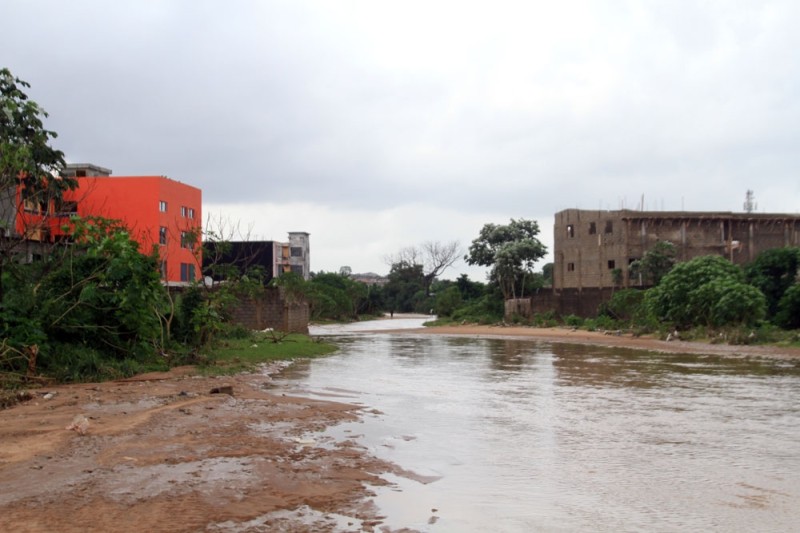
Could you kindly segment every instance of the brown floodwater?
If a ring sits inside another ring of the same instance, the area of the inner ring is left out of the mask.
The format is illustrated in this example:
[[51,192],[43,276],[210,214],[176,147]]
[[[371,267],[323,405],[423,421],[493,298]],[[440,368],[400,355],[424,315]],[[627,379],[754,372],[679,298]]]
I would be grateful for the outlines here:
[[800,521],[800,365],[795,362],[668,354],[534,341],[380,334],[363,325],[354,333],[334,328],[312,332],[329,335],[342,349],[334,356],[296,363],[281,374],[282,386],[294,393],[361,404],[367,407],[363,420],[328,429],[328,437],[355,438],[375,454],[399,464],[409,475],[385,475],[391,486],[374,488],[374,501],[386,517],[384,526],[436,532],[623,531],[797,531]]

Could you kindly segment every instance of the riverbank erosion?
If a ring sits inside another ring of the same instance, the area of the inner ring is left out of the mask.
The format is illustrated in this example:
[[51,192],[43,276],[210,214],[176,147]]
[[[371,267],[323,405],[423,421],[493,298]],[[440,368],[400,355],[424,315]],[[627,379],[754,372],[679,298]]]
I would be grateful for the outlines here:
[[351,438],[337,440],[323,435],[324,428],[359,417],[359,406],[293,397],[270,391],[271,381],[267,374],[244,374],[222,378],[201,377],[184,368],[165,374],[151,374],[124,381],[51,387],[30,392],[33,398],[0,412],[0,531],[308,531],[371,530],[381,521],[369,503],[370,487],[385,484],[379,474],[392,470],[392,466],[371,456]]
[[542,328],[518,326],[458,325],[456,326],[440,326],[399,330],[406,334],[431,334],[467,337],[526,338],[548,342],[595,345],[627,348],[666,353],[704,354],[746,357],[765,357],[800,360],[800,348],[791,346],[714,344],[703,342],[693,342],[678,340],[667,341],[645,336],[638,337],[618,331],[594,332],[570,328]]

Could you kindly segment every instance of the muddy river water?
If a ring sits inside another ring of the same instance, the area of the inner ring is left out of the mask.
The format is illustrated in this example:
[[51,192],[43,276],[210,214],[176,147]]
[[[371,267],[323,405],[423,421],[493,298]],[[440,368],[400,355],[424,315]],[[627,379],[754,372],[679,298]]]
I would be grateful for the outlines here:
[[333,335],[341,350],[332,356],[293,365],[281,377],[281,385],[294,393],[360,404],[367,408],[363,420],[329,429],[336,438],[354,437],[376,455],[390,460],[415,475],[385,477],[392,485],[375,488],[375,499],[389,528],[437,532],[624,531],[800,531],[800,366],[796,362],[653,353],[613,348],[547,343],[533,340],[470,338],[370,332],[379,325],[359,325],[357,329],[316,329],[313,334]]

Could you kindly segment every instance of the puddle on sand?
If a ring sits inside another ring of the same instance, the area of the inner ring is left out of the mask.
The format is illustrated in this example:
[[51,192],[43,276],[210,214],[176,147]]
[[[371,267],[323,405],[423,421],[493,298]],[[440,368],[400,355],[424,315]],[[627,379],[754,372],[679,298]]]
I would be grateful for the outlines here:
[[208,525],[206,530],[211,532],[232,533],[282,531],[297,531],[296,527],[300,524],[308,528],[308,531],[362,531],[363,522],[356,518],[334,513],[324,513],[313,509],[307,506],[303,506],[293,510],[282,510],[269,513],[245,522],[228,521]]

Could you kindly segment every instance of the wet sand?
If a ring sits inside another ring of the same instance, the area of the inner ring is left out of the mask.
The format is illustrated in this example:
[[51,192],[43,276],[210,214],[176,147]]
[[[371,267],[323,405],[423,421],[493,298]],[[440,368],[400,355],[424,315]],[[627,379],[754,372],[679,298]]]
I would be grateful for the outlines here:
[[[196,377],[180,369],[166,374],[152,374],[125,381],[52,387],[33,391],[33,399],[0,412],[0,531],[333,531],[371,531],[380,519],[375,509],[364,503],[369,493],[367,486],[385,484],[378,474],[397,469],[368,455],[354,440],[322,441],[317,433],[328,426],[358,417],[358,406],[290,397],[268,392],[270,381],[266,375],[244,374],[223,379]],[[231,385],[233,395],[210,392]]]
[[503,337],[523,337],[549,342],[573,343],[619,347],[669,353],[688,353],[722,355],[738,357],[766,357],[786,359],[800,358],[800,347],[778,346],[713,344],[703,342],[693,342],[677,340],[667,341],[647,336],[636,337],[631,334],[613,331],[603,332],[597,331],[593,332],[563,327],[543,328],[516,326],[496,326],[463,325],[401,330],[403,333],[448,335],[457,336],[502,338]]
[[[335,440],[320,434],[326,427],[359,418],[360,406],[286,396],[273,391],[268,372],[217,378],[198,377],[191,368],[178,368],[168,373],[143,375],[124,381],[47,387],[31,391],[33,399],[0,411],[0,531],[358,531],[385,531],[378,510],[369,504],[370,487],[386,484],[379,474],[413,475],[370,455],[354,438]],[[800,348],[714,345],[553,328],[459,326],[401,330],[397,333],[493,337],[524,337],[548,341],[617,346],[666,352],[723,354],[734,356],[800,358]]]

